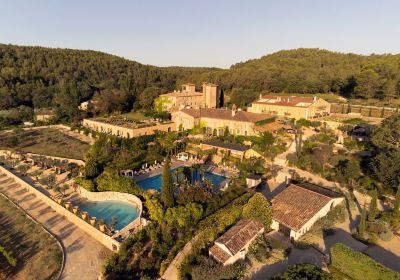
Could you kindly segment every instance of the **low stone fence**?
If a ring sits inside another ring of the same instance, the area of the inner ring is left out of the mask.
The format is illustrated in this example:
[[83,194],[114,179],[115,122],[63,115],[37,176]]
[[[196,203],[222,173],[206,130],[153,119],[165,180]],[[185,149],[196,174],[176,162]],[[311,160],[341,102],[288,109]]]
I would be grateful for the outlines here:
[[131,194],[116,192],[91,192],[79,186],[78,191],[81,197],[85,198],[92,201],[106,201],[110,200],[117,201],[124,201],[135,206],[139,210],[139,214],[137,218],[126,226],[113,236],[126,235],[129,231],[138,227],[141,225],[141,221],[142,209],[143,209],[141,200],[137,197]]
[[34,153],[27,152],[23,154],[19,154],[13,151],[7,150],[0,150],[0,155],[7,156],[5,157],[10,157],[16,159],[20,159],[22,155],[24,155],[28,157],[35,157],[33,156],[44,157],[50,159],[64,161],[64,160],[69,162],[71,163],[75,163],[78,165],[85,165],[85,162],[82,160],[68,158],[52,156]]
[[85,165],[85,162],[82,160],[67,158],[52,156],[45,155],[33,153],[26,153],[26,155],[31,157],[34,156],[39,156],[55,160],[61,160],[61,161],[65,160],[71,163],[76,163],[78,165]]
[[95,239],[109,249],[113,251],[117,251],[120,246],[120,242],[109,236],[103,233],[99,230],[80,218],[70,211],[35,188],[13,173],[0,165],[0,173],[1,173],[12,179],[17,183],[24,187],[27,191],[33,194],[40,199],[55,211],[59,214],[64,216],[72,223]]

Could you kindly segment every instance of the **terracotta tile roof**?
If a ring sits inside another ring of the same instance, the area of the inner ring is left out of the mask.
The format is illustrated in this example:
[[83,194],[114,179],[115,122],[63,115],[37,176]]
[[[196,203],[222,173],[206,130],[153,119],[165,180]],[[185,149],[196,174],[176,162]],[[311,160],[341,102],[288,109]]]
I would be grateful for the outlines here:
[[34,111],[35,115],[53,115],[55,114],[53,110],[54,109],[48,108],[41,108]]
[[173,92],[162,94],[159,96],[172,97],[183,97],[198,96],[202,96],[203,94],[202,92],[198,92],[182,91]]
[[250,149],[250,147],[244,146],[239,144],[231,143],[227,143],[220,141],[205,141],[201,143],[203,144],[219,148],[221,148],[238,151],[244,152]]
[[288,187],[272,199],[273,219],[292,229],[297,231],[321,210],[326,205],[334,198],[329,196],[323,191],[320,192],[315,189],[314,190],[294,184],[290,184]]
[[195,118],[205,117],[204,118],[220,119],[236,121],[253,123],[274,117],[274,115],[253,113],[245,111],[236,111],[232,115],[232,110],[224,109],[199,108],[201,109],[183,109],[180,111]]
[[214,243],[219,243],[225,245],[228,250],[230,251],[232,256],[234,255],[244,248],[263,228],[263,224],[260,222],[253,219],[243,219],[238,222],[220,237]]
[[262,99],[257,100],[254,104],[267,104],[273,106],[281,106],[300,107],[309,107],[311,104],[315,102],[314,98],[312,97],[289,96],[264,95],[266,96],[262,96]]
[[260,125],[255,126],[255,130],[261,132],[275,132],[279,130],[280,129],[289,129],[291,128],[290,125],[287,125],[275,122],[271,122],[266,124]]
[[203,81],[202,86],[215,86],[215,87],[218,85],[208,82],[204,82]]
[[213,245],[209,250],[209,254],[210,254],[218,261],[222,263],[225,263],[232,255],[229,254],[220,247],[217,245]]

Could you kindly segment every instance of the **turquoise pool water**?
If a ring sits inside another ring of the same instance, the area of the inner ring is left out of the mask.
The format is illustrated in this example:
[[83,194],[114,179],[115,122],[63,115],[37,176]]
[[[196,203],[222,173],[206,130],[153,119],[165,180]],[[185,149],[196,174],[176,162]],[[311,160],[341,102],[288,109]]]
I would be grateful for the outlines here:
[[81,201],[73,205],[78,205],[81,211],[87,211],[90,216],[96,216],[97,220],[104,219],[107,225],[111,225],[112,217],[115,216],[117,220],[117,224],[115,228],[118,230],[120,230],[137,218],[139,215],[139,210],[131,204],[127,203],[128,202],[109,200],[111,201],[89,201],[85,201]]
[[[138,185],[147,190],[150,189],[154,189],[158,191],[161,191],[162,181],[161,174],[153,177],[152,177],[138,181],[137,182]],[[204,177],[210,179],[213,184],[216,185],[220,185],[227,177],[216,174],[209,172],[205,172]],[[171,171],[174,172],[174,170]],[[201,178],[196,178],[199,179]]]

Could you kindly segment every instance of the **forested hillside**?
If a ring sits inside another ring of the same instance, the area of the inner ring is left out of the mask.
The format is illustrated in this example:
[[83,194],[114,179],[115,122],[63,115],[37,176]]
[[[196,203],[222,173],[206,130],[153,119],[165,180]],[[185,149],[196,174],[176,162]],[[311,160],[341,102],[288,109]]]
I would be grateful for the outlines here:
[[[141,93],[147,88],[153,89],[153,95],[166,90],[171,90],[175,88],[177,79],[183,79],[187,76],[212,70],[208,68],[169,67],[165,68],[145,65],[119,57],[95,51],[44,48],[40,47],[24,47],[0,44],[0,110],[14,108],[22,105],[35,108],[48,107],[60,108],[63,114],[67,114],[67,117],[72,117],[77,114],[76,110],[79,103],[91,98],[96,92],[103,100],[103,107],[104,113],[117,110],[122,111],[130,110],[135,100],[139,99]],[[143,99],[152,99],[151,95]]]
[[338,53],[319,49],[302,49],[282,51],[256,59],[234,65],[229,69],[177,67],[158,67],[145,65],[116,56],[94,51],[63,49],[54,49],[39,47],[24,47],[0,44],[0,111],[18,107],[20,111],[25,113],[29,108],[53,107],[56,111],[58,119],[72,120],[79,119],[78,104],[96,96],[101,114],[129,111],[134,107],[147,109],[151,107],[153,99],[164,91],[175,89],[177,84],[184,82],[191,82],[199,85],[205,81],[217,83],[231,98],[231,102],[241,106],[247,105],[262,92],[313,93],[332,92],[348,97],[359,98],[400,98],[400,55],[374,55],[368,56]]
[[346,97],[361,98],[391,98],[400,96],[400,55],[374,55],[368,56],[340,53],[317,49],[297,49],[293,50],[281,51],[256,59],[233,65],[229,70],[220,70],[193,76],[191,80],[195,82],[206,80],[214,82],[218,84],[227,91],[232,91],[233,102],[242,102],[257,96],[260,91],[298,93],[320,93],[331,92],[340,94]]

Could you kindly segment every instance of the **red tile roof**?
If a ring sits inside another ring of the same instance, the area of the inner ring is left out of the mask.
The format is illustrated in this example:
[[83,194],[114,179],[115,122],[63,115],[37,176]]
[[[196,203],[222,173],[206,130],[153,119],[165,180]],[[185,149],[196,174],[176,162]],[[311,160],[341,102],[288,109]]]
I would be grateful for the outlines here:
[[224,109],[199,108],[201,109],[183,109],[180,111],[195,118],[200,118],[200,117],[216,119],[222,119],[236,121],[253,123],[274,117],[274,115],[253,113],[245,111],[236,111],[232,115],[232,110]]
[[202,96],[203,94],[202,92],[198,92],[180,91],[175,91],[177,92],[173,92],[162,94],[159,96],[174,97],[185,97],[198,96]]
[[220,141],[203,141],[202,144],[214,147],[226,149],[236,151],[244,152],[252,148],[245,146],[244,146],[240,144],[232,143],[227,143]]
[[243,219],[238,222],[220,237],[214,242],[220,243],[226,246],[233,256],[245,247],[263,228],[263,224],[260,222],[253,219]]
[[272,199],[273,219],[292,229],[297,231],[321,210],[325,206],[334,198],[329,196],[325,191],[320,193],[315,190],[308,189],[291,183],[288,187]]
[[210,248],[209,252],[216,260],[222,263],[225,263],[232,255],[229,254],[225,251],[219,246],[218,245],[214,245]]
[[254,129],[260,132],[275,132],[281,129],[289,129],[292,127],[289,125],[281,124],[276,122],[273,122],[269,123],[261,125],[257,125]]
[[263,98],[253,102],[256,104],[267,104],[273,106],[282,106],[301,107],[307,107],[311,105],[311,104],[315,102],[314,97],[310,97],[290,96],[282,96],[270,95],[266,95],[261,97]]

